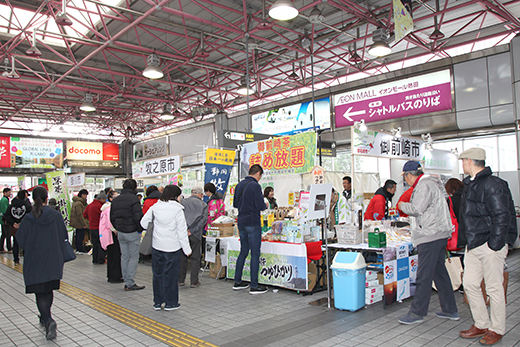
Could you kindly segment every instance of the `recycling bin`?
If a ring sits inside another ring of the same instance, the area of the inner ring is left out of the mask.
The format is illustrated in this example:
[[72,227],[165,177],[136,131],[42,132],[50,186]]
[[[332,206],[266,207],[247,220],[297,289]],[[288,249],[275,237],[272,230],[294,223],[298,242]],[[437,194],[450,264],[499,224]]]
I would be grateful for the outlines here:
[[333,260],[331,267],[333,278],[333,291],[335,308],[342,310],[356,311],[365,306],[365,281],[366,265],[365,260],[361,253],[357,252],[337,252]]

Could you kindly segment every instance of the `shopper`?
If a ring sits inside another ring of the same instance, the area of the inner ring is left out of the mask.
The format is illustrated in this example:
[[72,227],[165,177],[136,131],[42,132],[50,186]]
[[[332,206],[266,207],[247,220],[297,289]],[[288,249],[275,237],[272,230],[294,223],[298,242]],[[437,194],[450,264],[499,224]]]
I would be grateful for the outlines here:
[[51,198],[50,200],[49,198],[48,205],[49,207],[54,209],[58,211],[60,210],[58,206],[57,205],[57,200],[55,198]]
[[101,213],[101,209],[103,205],[106,201],[106,196],[103,190],[99,193],[98,193],[92,203],[87,206],[83,214],[83,217],[89,220],[89,226],[92,245],[92,264],[105,264],[106,255],[100,244],[99,235],[99,222]]
[[442,311],[434,313],[438,317],[453,320],[460,320],[450,278],[445,266],[445,256],[447,240],[451,235],[451,223],[450,214],[444,198],[444,188],[441,181],[437,177],[425,176],[418,161],[409,161],[404,164],[402,174],[408,185],[414,188],[411,198],[410,203],[400,202],[398,208],[410,216],[411,220],[411,231],[413,246],[418,248],[418,266],[414,299],[409,311],[405,316],[399,318],[399,322],[403,324],[421,323],[427,314],[432,290],[432,281],[435,281]]
[[[503,273],[505,261],[508,251],[508,245],[512,246],[517,237],[516,215],[511,193],[507,182],[493,175],[489,166],[485,166],[486,153],[482,148],[471,148],[461,153],[459,157],[462,161],[464,173],[470,175],[464,179],[464,187],[459,214],[463,216],[462,220],[466,239],[464,261],[465,267],[463,281],[464,290],[467,296],[474,323],[468,330],[460,331],[460,336],[464,338],[471,338],[482,337],[479,342],[484,345],[493,345],[501,340],[506,331],[506,305],[503,284],[504,278]],[[486,293],[490,298],[490,315],[482,294],[481,284],[483,278],[486,286]]]
[[274,196],[274,188],[269,186],[265,188],[263,193],[264,199],[265,204],[267,209],[274,209],[278,208],[278,205]]
[[88,221],[84,220],[83,213],[87,205],[88,192],[85,188],[79,191],[78,195],[72,198],[73,203],[72,203],[70,215],[70,226],[76,229],[75,242],[76,252],[79,254],[85,254],[84,244],[84,240],[86,231],[88,225]]
[[[261,188],[259,182],[263,174],[263,169],[260,165],[256,164],[249,169],[249,175],[236,185],[233,206],[238,209],[239,214],[237,219],[239,229],[241,249],[237,260],[233,288],[235,290],[240,290],[250,288],[250,294],[260,294],[268,292],[267,286],[258,285],[259,262],[261,243],[261,229],[260,212],[266,209],[266,205],[264,202]],[[242,273],[245,261],[251,251],[250,269],[251,279],[250,285],[242,281]]]
[[[188,237],[192,253],[190,257],[190,263],[191,269],[190,276],[191,288],[195,288],[201,285],[198,278],[201,262],[201,244],[202,236],[208,217],[208,206],[202,199],[203,195],[203,191],[201,187],[194,187],[191,191],[191,196],[181,201],[183,208],[187,226]],[[179,280],[179,285],[184,286],[187,272],[188,258],[185,254],[181,254],[181,266]]]
[[344,189],[342,193],[343,197],[347,200],[348,200],[351,198],[352,194],[352,187],[351,183],[352,181],[350,176],[344,176],[342,180],[343,180],[343,187]]
[[155,185],[150,185],[146,190],[146,196],[144,200],[143,207],[143,216],[147,212],[150,207],[152,206],[159,200],[161,193]]
[[136,284],[134,279],[136,273],[139,256],[140,237],[140,233],[143,229],[140,223],[143,215],[140,202],[137,196],[137,182],[133,179],[128,179],[123,182],[123,188],[120,195],[112,201],[110,213],[110,221],[117,231],[121,250],[121,265],[123,278],[125,281],[125,291],[141,290],[146,286],[140,286]]
[[106,256],[107,266],[107,281],[110,283],[121,283],[125,281],[122,279],[121,260],[121,251],[116,229],[112,225],[110,222],[110,215],[111,203],[119,194],[113,190],[109,190],[106,202],[101,209],[100,221],[99,223],[100,241],[101,247],[106,250],[107,258]]
[[1,227],[0,248],[0,252],[4,253],[5,251],[4,246],[4,242],[6,245],[7,251],[11,251],[11,243],[10,228],[6,223],[5,225],[4,217],[9,205],[9,200],[12,194],[11,189],[7,187],[3,189],[3,195],[0,201],[0,223]]
[[221,216],[225,215],[225,205],[222,193],[216,191],[216,187],[213,183],[209,182],[204,185],[204,190],[205,194],[209,199],[207,204],[208,206],[208,215],[207,226],[211,226],[214,221]]
[[31,204],[27,196],[27,190],[20,190],[17,195],[12,201],[4,215],[4,219],[6,224],[10,229],[10,236],[14,236],[13,245],[13,259],[15,264],[19,264],[19,246],[15,236],[17,232],[19,225],[24,217],[31,212],[32,208]]
[[153,295],[154,307],[155,310],[160,310],[164,302],[164,309],[168,311],[180,308],[178,289],[181,249],[189,257],[192,252],[188,238],[187,227],[182,205],[177,201],[181,193],[181,189],[175,185],[168,185],[164,189],[159,201],[149,209],[142,219],[140,224],[143,228],[148,226],[148,223],[153,222],[154,226],[152,244]]
[[55,339],[57,326],[51,314],[51,308],[53,300],[53,290],[60,289],[60,281],[62,277],[64,264],[61,246],[61,242],[68,242],[68,234],[61,214],[47,206],[48,192],[44,187],[36,187],[33,191],[34,205],[31,212],[20,223],[16,238],[18,243],[24,250],[23,274],[27,293],[35,293],[37,306],[40,313],[40,322],[46,329],[46,339]]
[[[411,187],[405,191],[401,196],[398,201],[397,206],[399,206],[399,203],[402,202],[409,202],[411,198],[413,191],[413,189],[415,188]],[[398,209],[399,215],[402,217],[408,217],[408,215],[402,211]]]
[[375,193],[374,197],[371,199],[366,211],[364,219],[367,220],[380,220],[388,218],[389,205],[396,191],[396,187],[397,183],[390,179],[385,182],[384,186],[379,188]]

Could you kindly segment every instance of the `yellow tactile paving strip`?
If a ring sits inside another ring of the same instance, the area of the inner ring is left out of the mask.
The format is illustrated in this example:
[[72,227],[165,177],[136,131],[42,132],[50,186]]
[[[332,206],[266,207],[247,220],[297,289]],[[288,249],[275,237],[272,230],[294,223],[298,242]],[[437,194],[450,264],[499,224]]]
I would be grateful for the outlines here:
[[[187,334],[132,311],[66,283],[62,281],[59,292],[118,321],[162,342],[171,346],[181,347],[200,346],[217,346]],[[0,263],[1,263],[23,274],[23,269],[22,265],[15,265],[13,260],[0,256]]]

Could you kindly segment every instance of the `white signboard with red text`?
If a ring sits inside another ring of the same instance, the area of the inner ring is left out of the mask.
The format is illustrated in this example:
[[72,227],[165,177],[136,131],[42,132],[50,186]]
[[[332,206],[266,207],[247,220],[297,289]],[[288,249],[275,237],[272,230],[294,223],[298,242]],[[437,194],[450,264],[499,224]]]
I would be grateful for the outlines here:
[[366,123],[447,110],[452,109],[451,78],[449,70],[436,72],[378,85],[341,94],[335,96],[335,113],[336,127],[339,128],[354,125],[354,122],[364,119]]
[[423,160],[424,143],[421,139],[409,137],[397,137],[385,132],[380,132],[368,129],[364,131],[352,127],[351,137],[352,139],[352,155],[366,155],[376,157],[392,158],[396,159],[413,160]]
[[67,144],[66,157],[69,160],[80,160],[103,161],[119,161],[119,148],[118,144],[112,143],[89,142],[79,141],[67,141],[66,146]]

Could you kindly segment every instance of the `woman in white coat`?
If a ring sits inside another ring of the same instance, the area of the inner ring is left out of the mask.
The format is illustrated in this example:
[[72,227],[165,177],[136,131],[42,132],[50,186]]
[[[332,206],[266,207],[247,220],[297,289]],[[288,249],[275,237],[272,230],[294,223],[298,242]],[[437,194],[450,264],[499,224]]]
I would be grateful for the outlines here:
[[181,249],[188,256],[192,255],[187,231],[187,227],[182,205],[178,202],[178,198],[181,194],[181,189],[175,185],[168,185],[164,189],[158,202],[149,209],[141,220],[141,224],[145,229],[153,220],[152,257],[154,308],[156,310],[161,310],[163,302],[165,310],[173,310],[177,309],[181,306],[178,299],[178,281],[180,269],[180,263]]

